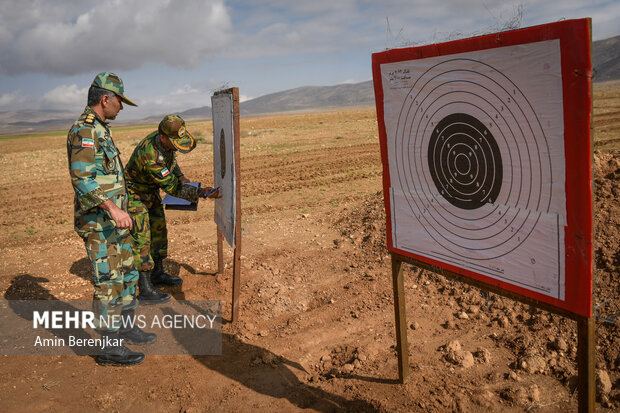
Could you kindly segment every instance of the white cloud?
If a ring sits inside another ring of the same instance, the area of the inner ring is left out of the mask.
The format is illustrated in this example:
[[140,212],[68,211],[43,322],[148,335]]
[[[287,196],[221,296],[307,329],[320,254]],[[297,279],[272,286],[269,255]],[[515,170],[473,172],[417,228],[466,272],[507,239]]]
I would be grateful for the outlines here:
[[[211,106],[211,97],[215,90],[234,86],[221,79],[215,78],[207,78],[198,82],[191,83],[180,86],[175,85],[170,93],[155,94],[141,97],[139,106],[136,108],[125,106],[125,110],[119,115],[119,120],[137,119],[160,114],[178,113],[187,110],[207,106]],[[246,95],[240,95],[240,103],[253,98]]]
[[56,107],[60,106],[68,108],[78,108],[86,105],[88,93],[88,87],[80,88],[75,84],[70,85],[62,85],[55,88],[44,94],[42,98],[43,103],[51,106],[52,107]]
[[533,24],[539,24],[556,21],[564,19],[571,19],[588,17],[592,18],[592,34],[593,40],[599,40],[615,36],[620,34],[619,18],[620,14],[620,3],[616,0],[565,0],[561,2],[552,2],[544,0],[533,0],[533,4],[528,4],[525,9],[525,15],[531,18]]
[[[129,117],[145,117],[152,114],[175,113],[184,111],[190,109],[205,106],[211,106],[211,96],[216,89],[223,85],[223,82],[215,79],[209,79],[207,81],[195,84],[186,84],[171,93],[148,97],[141,99],[142,104],[137,108],[132,108],[131,113],[128,110],[125,115]],[[240,103],[252,98],[245,95],[240,95]]]
[[193,87],[186,83],[183,87],[178,89],[171,94],[174,95],[184,95],[196,93],[199,93],[199,90]]
[[619,33],[617,23],[620,10],[620,3],[616,0],[566,0],[562,2],[553,2],[546,0],[511,1],[501,0],[447,0],[439,2],[435,0],[314,0],[310,2],[292,2],[288,0],[262,0],[259,7],[251,0],[236,0],[235,20],[241,19],[242,27],[236,34],[235,40],[225,52],[227,56],[244,57],[260,57],[290,54],[341,52],[356,50],[376,51],[408,44],[440,42],[455,38],[497,31],[522,12],[522,25],[527,26],[568,19],[592,16],[594,39],[613,36]]
[[0,95],[0,109],[9,110],[13,110],[17,108],[21,108],[29,99],[21,94],[21,90],[17,90]]
[[141,118],[154,115],[177,113],[194,108],[211,105],[210,96],[210,92],[197,90],[190,93],[176,93],[177,91],[171,93],[145,97],[141,99],[141,102],[137,108],[125,106],[125,110],[120,115],[118,120],[125,120]]
[[[593,17],[593,40],[619,35],[620,2],[616,0],[566,0],[559,2],[544,0],[444,0],[314,0],[309,2],[284,0],[87,0],[2,0],[0,19],[0,95],[0,108],[33,108],[43,104],[73,106],[78,109],[85,104],[85,92],[74,84],[85,86],[88,82],[67,76],[88,73],[88,78],[100,71],[113,71],[123,76],[131,98],[139,103],[139,108],[126,108],[121,117],[138,117],[209,105],[211,92],[223,86],[240,85],[243,92],[255,97],[263,94],[307,84],[335,84],[341,79],[348,79],[344,83],[361,81],[370,71],[370,53],[405,44],[446,41],[453,33],[474,34],[499,25],[512,17],[517,6],[524,4],[523,26],[576,18]],[[44,84],[43,78],[52,82],[50,88],[63,83],[43,96],[37,85]],[[387,29],[388,18],[391,34]]]
[[104,67],[125,70],[136,69],[150,63],[158,64],[165,63],[171,66],[187,68],[194,67],[205,58],[213,55],[227,45],[230,38],[231,20],[223,0],[186,0],[180,1],[158,0],[104,0],[96,2],[13,0],[4,7],[0,22],[0,47],[3,51],[0,58],[0,72],[11,74],[30,72],[65,75],[99,71]]
[[232,57],[241,60],[249,58],[360,50],[371,52],[408,43],[442,41],[455,33],[472,34],[496,27],[512,17],[519,5],[524,5],[523,24],[528,25],[554,21],[564,18],[593,17],[593,34],[595,39],[618,35],[617,20],[620,4],[617,0],[566,0],[559,3],[546,0],[511,1],[501,0],[338,0],[314,0],[310,2],[298,2],[287,0],[228,0],[4,0],[0,23],[0,73],[13,75],[31,72],[66,76],[108,70],[124,71],[138,69],[150,64],[186,68],[196,67],[201,62]]

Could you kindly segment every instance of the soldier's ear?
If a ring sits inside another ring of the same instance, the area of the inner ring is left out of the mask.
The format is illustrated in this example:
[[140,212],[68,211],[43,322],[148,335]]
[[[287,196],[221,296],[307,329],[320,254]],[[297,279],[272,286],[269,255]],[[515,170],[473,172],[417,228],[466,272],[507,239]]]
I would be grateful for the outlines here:
[[103,95],[100,101],[100,102],[102,106],[103,107],[107,106],[110,102],[110,96],[106,94],[107,95]]

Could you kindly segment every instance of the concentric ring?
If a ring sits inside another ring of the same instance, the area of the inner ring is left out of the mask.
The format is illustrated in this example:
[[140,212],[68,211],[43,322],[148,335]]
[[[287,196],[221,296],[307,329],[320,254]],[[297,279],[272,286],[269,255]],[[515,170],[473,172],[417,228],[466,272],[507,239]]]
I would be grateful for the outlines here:
[[420,74],[406,96],[398,118],[393,149],[396,173],[392,173],[393,186],[402,193],[411,212],[431,238],[448,251],[460,257],[475,260],[489,260],[506,255],[523,243],[533,231],[542,213],[549,213],[552,196],[552,178],[549,146],[542,126],[528,99],[512,80],[492,66],[474,59],[455,58],[440,62]]

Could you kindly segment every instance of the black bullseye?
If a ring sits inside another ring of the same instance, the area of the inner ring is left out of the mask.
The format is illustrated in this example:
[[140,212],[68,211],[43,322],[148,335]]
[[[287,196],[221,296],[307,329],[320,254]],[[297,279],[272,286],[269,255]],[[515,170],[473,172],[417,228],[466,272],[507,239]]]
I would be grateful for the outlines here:
[[454,206],[467,210],[473,210],[481,207],[485,204],[495,202],[501,190],[503,169],[500,150],[494,137],[481,121],[470,115],[462,113],[454,113],[443,118],[435,127],[431,135],[428,148],[428,162],[431,177],[439,193]]
[[471,168],[471,160],[465,154],[461,153],[458,153],[460,154],[456,156],[455,161],[455,168],[459,174],[463,175],[467,175],[469,172]]
[[221,176],[222,180],[225,177],[226,173],[226,153],[225,134],[223,128],[221,129],[220,138],[220,150]]

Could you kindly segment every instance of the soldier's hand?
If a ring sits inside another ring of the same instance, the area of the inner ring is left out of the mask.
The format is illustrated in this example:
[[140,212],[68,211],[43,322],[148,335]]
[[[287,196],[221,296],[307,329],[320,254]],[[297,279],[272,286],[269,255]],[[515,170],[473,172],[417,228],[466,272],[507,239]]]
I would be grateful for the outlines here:
[[[217,199],[218,199],[222,197],[219,189],[206,196],[208,197],[206,198]],[[205,197],[203,196],[213,190],[213,187],[203,187],[205,188],[201,188],[200,197]]]
[[108,199],[99,205],[100,208],[108,212],[110,217],[116,224],[116,228],[121,229],[129,229],[131,230],[133,226],[133,222],[130,215],[126,212],[118,207],[112,200]]
[[222,196],[220,192],[220,189],[217,189],[217,190],[207,196],[207,198],[215,199],[219,199],[223,197]]
[[184,176],[180,176],[178,179],[181,184],[186,184],[192,182],[189,179]]
[[130,215],[126,212],[119,208],[115,210],[110,210],[110,214],[112,218],[115,222],[117,228],[122,229],[127,229],[131,230],[133,226],[133,222]]

